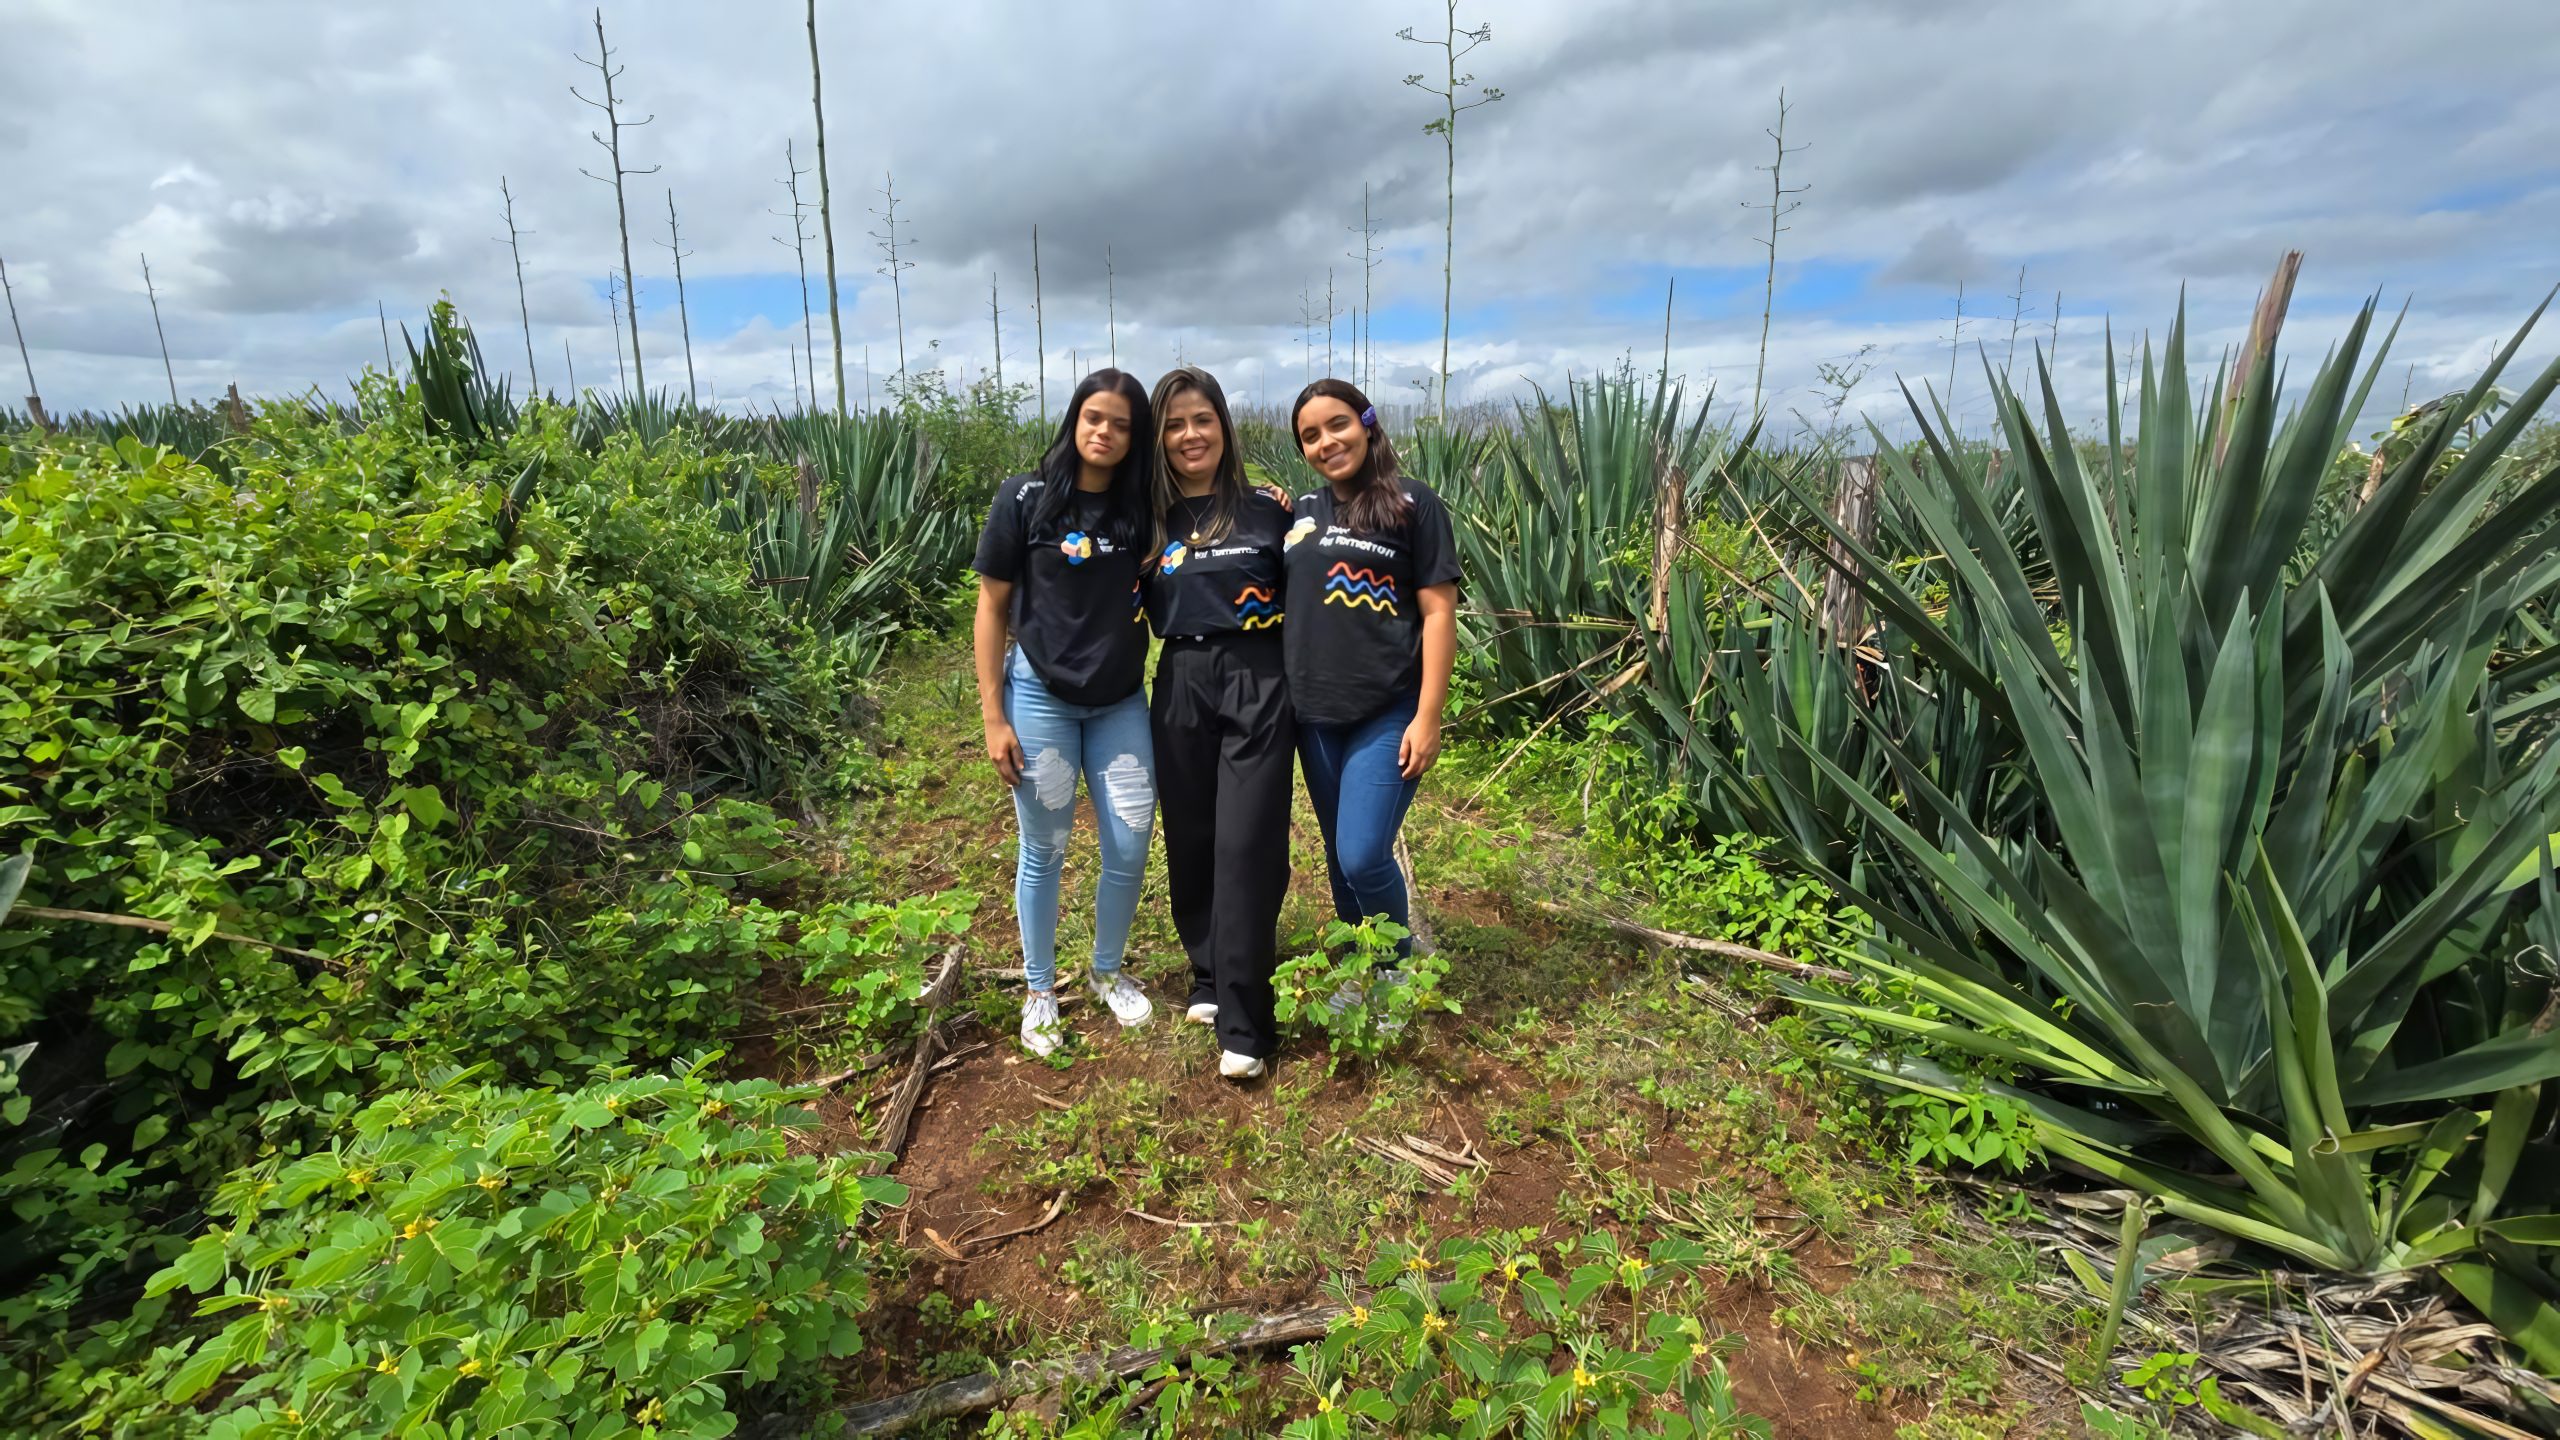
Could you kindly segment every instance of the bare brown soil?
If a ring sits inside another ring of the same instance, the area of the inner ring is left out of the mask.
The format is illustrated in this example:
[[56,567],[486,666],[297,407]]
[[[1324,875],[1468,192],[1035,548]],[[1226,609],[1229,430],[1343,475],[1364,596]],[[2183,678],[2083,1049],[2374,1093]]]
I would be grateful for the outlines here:
[[[1319,1298],[1320,1277],[1364,1268],[1367,1246],[1284,1267],[1289,1279],[1254,1279],[1237,1226],[1264,1220],[1278,1236],[1365,1232],[1374,1239],[1526,1229],[1551,1242],[1615,1220],[1588,1221],[1595,1168],[1621,1182],[1731,1197],[1767,1245],[1784,1250],[1805,1282],[1830,1295],[1857,1278],[1850,1252],[1796,1212],[1785,1182],[1759,1168],[1769,1128],[1810,1141],[1814,1118],[1779,1088],[1763,1134],[1728,1134],[1617,1087],[1547,1076],[1509,1063],[1486,1017],[1437,1019],[1403,1063],[1401,1126],[1451,1148],[1471,1147],[1491,1163],[1464,1200],[1399,1167],[1346,1169],[1339,1181],[1371,1205],[1371,1223],[1308,1225],[1265,1176],[1214,1152],[1182,1193],[1196,1213],[1161,1218],[1210,1224],[1205,1231],[1140,1218],[1124,1203],[1117,1174],[1065,1196],[1058,1218],[1027,1235],[988,1239],[1041,1220],[1059,1194],[1031,1183],[1020,1135],[1066,1106],[1109,1105],[1135,1079],[1159,1088],[1167,1135],[1298,1134],[1309,1147],[1377,1130],[1384,1078],[1352,1067],[1328,1076],[1322,1049],[1294,1041],[1266,1080],[1238,1086],[1214,1075],[1215,1045],[1180,1021],[1177,962],[1132,958],[1160,1008],[1149,1028],[1124,1033],[1069,985],[1066,1019],[1080,1037],[1071,1066],[1053,1067],[1021,1054],[1010,1021],[1019,989],[996,974],[1018,951],[1008,894],[1010,817],[1000,802],[975,803],[986,762],[963,723],[910,734],[893,759],[909,786],[878,810],[880,829],[849,838],[885,893],[919,893],[966,885],[981,895],[968,939],[973,976],[955,1015],[957,1054],[934,1072],[892,1175],[909,1189],[906,1204],[880,1222],[910,1261],[878,1284],[864,1350],[837,1379],[843,1404],[904,1391],[954,1372],[931,1369],[936,1353],[962,1347],[949,1318],[983,1299],[1014,1321],[1001,1340],[981,1333],[978,1346],[1047,1355],[1120,1343],[1106,1297],[1078,1287],[1095,1255],[1137,1259],[1148,1303],[1241,1314],[1276,1311]],[[1861,1401],[1854,1334],[1812,1342],[1780,1319],[1786,1297],[1763,1278],[1736,1274],[1708,1292],[1705,1323],[1740,1342],[1726,1360],[1741,1405],[1786,1438],[1885,1440],[1929,1412],[1924,1400]],[[1570,951],[1566,929],[1524,897],[1462,884],[1426,884],[1420,897],[1433,921],[1484,962]],[[803,1147],[837,1153],[873,1149],[881,1100],[907,1063],[903,1051],[822,1096]],[[1573,1147],[1547,1133],[1507,1144],[1492,1122],[1527,1111],[1589,1115],[1597,1097],[1609,1143],[1577,1168]],[[802,1080],[846,1062],[763,1039],[740,1046],[740,1070]],[[1302,812],[1294,849],[1301,860],[1289,913],[1301,920],[1328,909],[1313,827]],[[1086,813],[1068,853],[1063,894],[1089,896],[1095,854]],[[1530,963],[1526,976],[1562,1015],[1592,994]],[[1588,972],[1608,989],[1641,972],[1592,961]],[[812,1001],[779,983],[762,998],[776,1012]],[[1254,1360],[1276,1381],[1286,1357]],[[973,786],[967,805],[949,786]]]
[[[1172,1091],[1171,1110],[1241,1127],[1271,1122],[1273,1081],[1240,1086],[1215,1076],[1205,1046],[1182,1058],[1124,1038],[1088,1005],[1068,1010],[1089,1050],[1070,1070],[1058,1071],[1022,1057],[1006,1036],[934,1076],[894,1174],[911,1192],[895,1230],[916,1260],[904,1281],[878,1296],[874,1332],[845,1399],[869,1398],[911,1386],[926,1334],[917,1306],[938,1291],[961,1309],[984,1297],[1064,1332],[1092,1319],[1092,1302],[1056,1275],[1056,1262],[1091,1236],[1144,1254],[1170,1287],[1219,1299],[1219,1308],[1237,1313],[1274,1311],[1318,1298],[1314,1279],[1255,1286],[1232,1274],[1224,1252],[1206,1265],[1191,1258],[1177,1232],[1127,1213],[1105,1185],[1071,1198],[1059,1219],[1035,1233],[982,1246],[972,1240],[1039,1220],[1052,1199],[1018,1183],[1010,1150],[986,1138],[1135,1076],[1157,1081]],[[1806,1347],[1777,1323],[1778,1294],[1762,1285],[1736,1279],[1715,1293],[1709,1324],[1746,1342],[1727,1362],[1742,1405],[1772,1422],[1777,1436],[1888,1440],[1923,1407],[1861,1402],[1846,1363],[1853,1336],[1834,1346]],[[1512,1096],[1545,1083],[1472,1052],[1454,1084],[1440,1096],[1444,1141],[1472,1140],[1494,1165],[1470,1211],[1416,1177],[1411,1187],[1413,1221],[1434,1233],[1536,1227],[1545,1241],[1563,1237],[1556,1203],[1574,1179],[1555,1144],[1503,1147],[1486,1139],[1485,1116]],[[1639,1156],[1611,1157],[1637,1177],[1668,1187],[1694,1186],[1710,1175],[1741,1187],[1755,1180],[1746,1166],[1720,1164],[1656,1121]],[[1369,1107],[1367,1088],[1356,1075],[1330,1076],[1300,1103],[1318,1133],[1359,1128]],[[1286,1228],[1295,1218],[1258,1191],[1253,1175],[1213,1167],[1222,1222],[1267,1218]],[[871,1146],[870,1115],[848,1092],[818,1107],[826,1128],[812,1139],[819,1148],[851,1151]],[[1809,1281],[1828,1291],[1850,1278],[1838,1251],[1808,1228],[1795,1253]],[[1356,1271],[1369,1257],[1347,1253],[1333,1258],[1335,1268]],[[1321,1056],[1288,1055],[1283,1066],[1322,1066]],[[962,1251],[963,1260],[948,1259],[926,1231]],[[990,1038],[973,1030],[959,1044]]]

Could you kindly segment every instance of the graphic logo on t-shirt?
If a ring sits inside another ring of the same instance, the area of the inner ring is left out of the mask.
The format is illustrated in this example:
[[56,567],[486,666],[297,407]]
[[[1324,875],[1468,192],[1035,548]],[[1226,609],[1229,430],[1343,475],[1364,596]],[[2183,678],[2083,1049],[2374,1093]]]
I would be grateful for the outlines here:
[[1143,577],[1133,582],[1132,598],[1133,614],[1133,622],[1144,623],[1147,618],[1144,608],[1144,583]]
[[1398,614],[1396,587],[1391,576],[1382,575],[1365,567],[1355,567],[1345,562],[1337,562],[1328,570],[1323,603],[1356,608],[1364,606],[1390,615]]
[[1284,549],[1293,548],[1304,539],[1315,532],[1318,523],[1312,515],[1302,515],[1295,522],[1287,533],[1284,542]]
[[1282,620],[1281,607],[1270,589],[1255,584],[1244,588],[1234,599],[1233,603],[1240,629],[1251,630],[1271,627]]
[[1071,565],[1080,564],[1093,556],[1096,552],[1093,538],[1080,531],[1070,531],[1061,539],[1059,548]]
[[1189,551],[1184,542],[1176,540],[1167,544],[1162,554],[1160,568],[1163,573],[1169,574],[1180,568],[1188,557]]

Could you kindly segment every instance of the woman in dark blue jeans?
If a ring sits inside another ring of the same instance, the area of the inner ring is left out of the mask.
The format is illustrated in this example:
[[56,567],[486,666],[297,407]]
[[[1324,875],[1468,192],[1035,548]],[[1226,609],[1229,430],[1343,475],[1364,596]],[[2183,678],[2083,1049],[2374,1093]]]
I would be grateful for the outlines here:
[[1307,789],[1323,835],[1335,908],[1347,923],[1375,915],[1409,926],[1409,899],[1394,853],[1395,840],[1421,777],[1439,757],[1442,714],[1454,662],[1458,567],[1449,513],[1434,491],[1399,473],[1395,452],[1368,398],[1346,382],[1327,377],[1304,388],[1293,405],[1291,430],[1305,458],[1325,483],[1298,499],[1285,545],[1286,588],[1285,666]]

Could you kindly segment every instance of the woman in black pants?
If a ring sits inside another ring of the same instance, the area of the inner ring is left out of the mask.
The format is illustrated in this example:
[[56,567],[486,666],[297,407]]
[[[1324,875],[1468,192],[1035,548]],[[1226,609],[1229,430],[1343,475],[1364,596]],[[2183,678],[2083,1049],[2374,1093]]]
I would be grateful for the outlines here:
[[1287,511],[1278,501],[1247,486],[1227,403],[1215,378],[1194,366],[1170,371],[1154,388],[1151,409],[1159,428],[1152,492],[1156,558],[1146,583],[1146,612],[1163,643],[1153,690],[1151,725],[1172,915],[1193,969],[1187,1019],[1216,1027],[1221,1043],[1220,1075],[1239,1080],[1262,1076],[1276,1047],[1273,990],[1277,917],[1288,883],[1289,802],[1296,737],[1280,643]]

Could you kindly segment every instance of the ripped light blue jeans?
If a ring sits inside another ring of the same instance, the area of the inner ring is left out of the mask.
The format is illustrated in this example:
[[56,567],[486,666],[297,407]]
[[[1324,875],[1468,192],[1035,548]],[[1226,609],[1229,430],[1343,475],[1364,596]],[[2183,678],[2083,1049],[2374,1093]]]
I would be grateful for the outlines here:
[[1110,706],[1090,707],[1067,704],[1054,697],[1017,647],[1008,657],[1004,706],[1025,758],[1023,778],[1013,791],[1020,833],[1015,894],[1027,983],[1036,993],[1055,987],[1055,942],[1060,908],[1059,875],[1073,823],[1080,774],[1096,811],[1101,860],[1094,907],[1092,970],[1105,979],[1120,966],[1140,895],[1156,803],[1149,715],[1143,689]]

